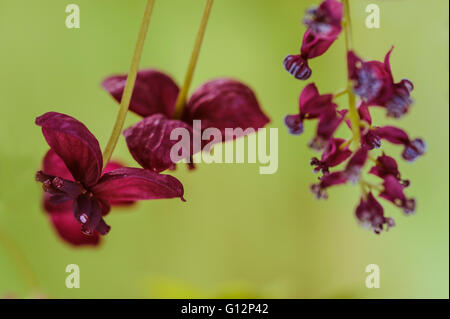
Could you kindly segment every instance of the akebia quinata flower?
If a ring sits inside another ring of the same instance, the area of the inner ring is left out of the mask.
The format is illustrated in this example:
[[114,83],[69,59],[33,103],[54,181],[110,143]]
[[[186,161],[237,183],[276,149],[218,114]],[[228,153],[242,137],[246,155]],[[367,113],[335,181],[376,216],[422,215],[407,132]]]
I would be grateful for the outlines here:
[[59,235],[66,241],[74,245],[95,245],[99,243],[99,236],[107,234],[111,227],[105,223],[104,217],[110,210],[111,205],[125,205],[140,200],[171,198],[183,198],[183,185],[174,177],[138,168],[122,167],[118,163],[110,162],[102,172],[103,159],[98,141],[92,133],[79,121],[67,115],[54,112],[48,112],[36,119],[36,124],[42,127],[43,134],[50,148],[43,160],[42,170],[37,172],[36,179],[41,182],[44,190],[44,207]]
[[[256,130],[263,127],[269,122],[269,118],[264,114],[254,93],[247,85],[233,79],[221,78],[209,81],[199,87],[192,95],[184,107],[180,116],[175,116],[175,103],[180,90],[177,85],[168,75],[156,70],[143,70],[138,72],[135,88],[131,99],[130,110],[143,117],[141,121],[125,130],[124,135],[131,154],[142,167],[156,172],[160,172],[174,167],[175,165],[170,156],[171,148],[180,141],[171,137],[171,132],[177,128],[183,128],[191,132],[191,136],[196,134],[201,135],[209,128],[218,128],[222,134],[222,141],[228,140],[225,132],[226,128],[240,128],[244,131],[249,128]],[[116,75],[106,78],[103,82],[103,87],[119,102],[122,96],[127,75]],[[196,148],[191,138],[185,148],[191,150],[186,156],[187,161],[196,152],[201,151],[203,147],[209,143],[208,139],[203,141]],[[193,120],[201,120],[201,127],[193,127]]]
[[[390,202],[402,210],[408,216],[416,211],[416,199],[407,197],[406,190],[411,181],[402,178],[396,160],[385,153],[383,149],[385,142],[403,146],[401,156],[405,161],[412,162],[425,153],[426,145],[422,138],[410,138],[406,131],[394,126],[379,126],[374,123],[371,115],[372,107],[385,108],[387,117],[398,119],[408,112],[412,103],[410,95],[413,89],[412,81],[404,79],[398,82],[394,82],[390,61],[392,49],[387,53],[383,62],[362,60],[349,46],[351,33],[348,9],[350,1],[344,0],[345,31],[347,52],[347,84],[345,89],[335,94],[320,94],[314,82],[306,85],[300,94],[298,114],[286,115],[285,123],[290,134],[297,135],[303,133],[305,120],[317,120],[317,127],[315,135],[309,145],[313,149],[322,153],[320,157],[313,157],[310,162],[314,172],[319,174],[317,182],[311,185],[310,189],[318,199],[327,199],[330,188],[349,183],[360,186],[361,192],[360,203],[356,206],[355,217],[361,224],[370,228],[377,234],[394,226],[394,219],[385,215],[382,205],[378,202],[377,197]],[[318,42],[310,47],[323,54],[329,45],[318,40],[331,39],[340,33],[340,21],[343,14],[337,14],[342,7],[336,5],[329,7],[335,1],[324,1],[318,9],[310,11],[310,16],[304,20],[309,28],[306,33],[302,48],[312,42],[305,41],[309,37]],[[310,75],[305,55],[287,57],[284,64],[290,72],[298,78],[305,79]],[[347,96],[349,100],[338,104],[339,96]],[[369,182],[365,176],[370,176],[379,182]],[[351,136],[346,138],[350,130]],[[297,63],[294,68],[291,63]]]
[[336,0],[324,0],[319,6],[308,10],[304,22],[308,28],[303,37],[299,55],[289,55],[285,58],[283,63],[286,70],[297,79],[306,80],[310,77],[312,72],[308,64],[308,60],[323,55],[338,37],[342,29],[342,3]]

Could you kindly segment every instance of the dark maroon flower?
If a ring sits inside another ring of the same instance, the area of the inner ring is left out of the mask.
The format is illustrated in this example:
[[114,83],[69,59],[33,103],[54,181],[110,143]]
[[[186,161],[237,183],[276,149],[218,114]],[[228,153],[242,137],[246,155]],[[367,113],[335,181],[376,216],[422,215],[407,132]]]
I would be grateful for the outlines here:
[[416,138],[408,143],[405,147],[404,151],[402,152],[402,156],[405,160],[409,161],[413,161],[418,157],[422,155],[423,155],[426,150],[426,144],[422,139],[418,138]]
[[377,136],[380,139],[384,139],[393,144],[403,145],[404,149],[402,153],[403,158],[408,161],[414,161],[418,157],[424,154],[426,150],[426,144],[422,139],[418,138],[411,140],[406,132],[396,127],[390,126],[385,126],[373,129],[373,134]]
[[406,186],[401,183],[395,176],[391,175],[387,175],[384,180],[383,185],[384,190],[380,193],[380,197],[381,197],[393,203],[404,210],[405,214],[411,214],[415,212],[415,206],[416,204],[415,199],[406,197],[403,190]]
[[97,139],[81,122],[64,114],[53,112],[48,112],[36,119],[36,124],[42,127],[43,135],[51,148],[44,157],[42,170],[37,172],[36,179],[42,183],[45,192],[44,199],[44,208],[49,213],[52,223],[62,238],[73,245],[96,245],[99,241],[99,235],[104,235],[108,233],[110,228],[102,218],[110,211],[110,205],[118,205],[130,203],[138,200],[183,197],[183,186],[176,178],[137,168],[122,167],[117,163],[110,163],[102,174],[103,159]]
[[390,56],[393,49],[393,47],[386,55],[384,62],[376,61],[364,61],[356,55],[353,51],[349,51],[347,55],[348,63],[348,70],[350,79],[354,81],[354,91],[363,99],[366,106],[381,106],[387,108],[387,115],[391,117],[398,118],[407,113],[412,102],[410,94],[413,89],[413,85],[408,79],[403,79],[398,83],[394,83],[394,81],[390,65]]
[[297,79],[305,80],[310,77],[312,72],[308,65],[308,60],[324,54],[337,38],[342,29],[341,25],[342,17],[342,3],[336,0],[324,0],[318,8],[308,10],[304,21],[308,28],[303,37],[300,54],[296,55],[289,55],[284,59],[283,64],[286,70]]
[[321,159],[313,158],[311,161],[311,165],[316,166],[314,169],[314,172],[322,171],[324,174],[329,173],[329,168],[337,166],[343,162],[352,155],[352,151],[349,150],[348,145],[341,147],[346,141],[340,138],[333,138],[328,144],[322,154]]
[[384,216],[384,212],[383,208],[375,198],[372,193],[369,193],[366,198],[362,197],[360,203],[356,209],[356,216],[357,218],[363,226],[372,228],[375,233],[380,234],[386,224],[386,230],[389,230],[389,228],[395,226],[395,221],[391,218],[387,218]]
[[[175,165],[170,158],[170,149],[180,140],[170,140],[170,133],[176,128],[185,128],[193,134],[202,134],[204,130],[211,127],[218,128],[222,134],[222,141],[227,140],[224,128],[241,128],[244,132],[250,128],[256,131],[264,126],[270,121],[262,111],[256,97],[251,89],[244,84],[235,80],[222,78],[209,81],[198,88],[191,97],[184,108],[181,118],[174,118],[174,109],[179,89],[173,80],[163,73],[155,70],[144,70],[138,72],[136,83],[130,104],[130,110],[146,118],[124,131],[124,135],[131,154],[142,167],[158,172],[174,167]],[[119,102],[125,85],[126,75],[108,77],[103,83],[103,87]],[[189,148],[191,152],[184,158],[189,158],[197,152],[210,141],[202,141],[202,145],[198,149],[194,149],[191,138]],[[197,130],[192,127],[193,120],[201,120],[201,127]]]

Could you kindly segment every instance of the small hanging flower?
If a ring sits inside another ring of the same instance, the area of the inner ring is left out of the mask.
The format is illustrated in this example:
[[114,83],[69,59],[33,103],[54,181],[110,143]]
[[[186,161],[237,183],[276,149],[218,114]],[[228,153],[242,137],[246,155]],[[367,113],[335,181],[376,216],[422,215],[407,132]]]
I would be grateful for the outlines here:
[[[402,156],[405,161],[413,161],[425,153],[426,145],[422,138],[411,139],[405,131],[394,126],[376,126],[372,123],[371,106],[386,108],[388,117],[399,118],[407,113],[412,103],[410,95],[414,85],[406,78],[395,84],[390,65],[390,57],[392,49],[386,54],[384,62],[374,61],[365,61],[358,57],[354,51],[347,47],[347,67],[348,71],[347,88],[337,94],[320,94],[314,83],[308,84],[299,95],[299,113],[285,116],[285,124],[292,135],[300,135],[304,130],[304,120],[317,120],[317,128],[315,136],[309,145],[312,149],[323,152],[320,158],[315,157],[310,161],[315,173],[322,173],[317,183],[310,186],[311,190],[318,200],[328,198],[327,192],[330,187],[350,182],[361,187],[361,200],[355,211],[356,218],[363,225],[369,227],[377,234],[394,226],[394,219],[384,216],[384,210],[373,194],[378,191],[378,196],[401,208],[405,214],[410,215],[416,210],[416,200],[405,196],[405,190],[410,184],[409,180],[402,179],[396,160],[384,153],[375,157],[370,154],[382,148],[384,141],[403,146]],[[340,32],[341,8],[335,1],[325,0],[317,9],[310,11],[310,16],[304,20],[309,27],[305,34],[301,55],[294,57],[289,55],[285,62],[285,67],[298,78],[305,79],[310,75],[303,49],[309,43],[316,43],[310,46],[322,55]],[[344,0],[344,9],[346,45],[350,43],[350,31],[349,0]],[[342,123],[351,131],[353,137],[346,139],[335,136]],[[335,101],[342,95],[348,95],[348,108],[339,107]],[[377,177],[382,181],[378,184],[371,184],[364,177],[366,167],[369,174]],[[343,169],[337,169],[341,164]]]
[[74,245],[96,245],[99,241],[99,235],[106,235],[110,229],[103,218],[110,210],[110,205],[124,205],[139,200],[169,198],[179,197],[183,200],[183,186],[176,178],[137,168],[123,167],[117,163],[111,162],[102,174],[102,167],[103,159],[97,139],[81,122],[67,115],[54,112],[48,112],[36,119],[36,124],[42,127],[42,132],[50,148],[43,160],[43,167],[36,175],[36,179],[41,182],[44,190],[44,209],[49,213],[51,221],[61,237],[68,242]]

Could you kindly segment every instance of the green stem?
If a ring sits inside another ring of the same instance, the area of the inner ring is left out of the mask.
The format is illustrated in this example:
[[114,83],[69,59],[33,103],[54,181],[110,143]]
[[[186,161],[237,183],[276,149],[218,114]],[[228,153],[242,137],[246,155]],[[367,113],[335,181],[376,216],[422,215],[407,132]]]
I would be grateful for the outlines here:
[[137,73],[148,28],[155,0],[147,0],[147,2],[138,37],[135,48],[131,64],[130,70],[127,77],[126,83],[120,105],[120,108],[111,135],[103,153],[103,169],[105,168],[110,159],[119,139],[125,121],[131,98],[137,75]]
[[[352,90],[352,83],[348,75],[347,77],[348,102],[349,104],[349,117],[352,123],[353,139],[356,148],[359,148],[360,144],[360,120],[358,112],[356,106],[356,98]],[[350,11],[349,0],[343,0],[344,8],[344,30],[346,53],[348,53],[352,48],[352,32]]]
[[207,0],[204,10],[200,26],[197,34],[195,44],[191,56],[187,72],[186,73],[184,83],[181,89],[177,99],[174,114],[174,118],[180,118],[182,114],[183,109],[186,103],[188,91],[190,87],[196,66],[205,32],[211,9],[212,8],[213,0]]

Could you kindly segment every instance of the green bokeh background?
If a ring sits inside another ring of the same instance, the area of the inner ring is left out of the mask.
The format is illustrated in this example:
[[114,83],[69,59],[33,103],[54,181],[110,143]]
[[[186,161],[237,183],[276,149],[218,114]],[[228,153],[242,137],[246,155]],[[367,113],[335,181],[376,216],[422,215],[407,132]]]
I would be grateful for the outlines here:
[[[307,125],[305,134],[298,137],[289,136],[282,124],[284,114],[296,112],[298,93],[306,83],[293,79],[282,67],[283,57],[297,51],[304,29],[300,22],[306,8],[317,1],[287,0],[215,0],[192,89],[213,77],[232,76],[248,83],[255,91],[265,111],[272,120],[270,127],[279,127],[279,169],[275,175],[259,175],[257,164],[200,164],[194,173],[181,166],[174,174],[185,186],[186,203],[177,200],[143,201],[130,210],[116,209],[106,218],[112,229],[99,248],[73,248],[60,241],[40,207],[41,188],[33,179],[47,146],[38,127],[34,125],[34,117],[51,110],[69,114],[83,121],[105,146],[118,109],[116,104],[100,87],[101,80],[110,73],[126,72],[129,66],[145,1],[104,0],[42,1],[0,0],[0,230],[26,259],[39,282],[38,289],[30,289],[17,266],[4,248],[0,245],[0,296],[32,297],[38,294],[53,298],[240,297],[329,298],[449,298],[449,181],[448,6],[448,0],[351,1],[354,32],[354,45],[360,55],[381,60],[391,45],[396,45],[391,60],[396,81],[406,76],[415,84],[413,109],[398,124],[414,137],[421,136],[428,142],[428,153],[413,164],[400,162],[403,176],[413,181],[406,193],[418,199],[417,215],[406,217],[388,203],[384,203],[386,213],[396,219],[397,227],[379,237],[357,225],[353,211],[359,197],[359,188],[349,185],[331,190],[327,201],[316,201],[308,190],[314,179],[308,160],[315,154],[306,146],[314,130],[312,125]],[[141,65],[166,70],[180,83],[184,75],[202,12],[203,0],[165,0],[156,2]],[[326,55],[311,61],[313,77],[322,92],[336,92],[345,86],[344,42],[341,37]],[[81,29],[65,28],[65,6],[70,3],[79,4],[81,11]],[[381,29],[365,28],[365,6],[376,2],[381,8]],[[381,288],[365,289],[365,266],[374,263],[381,268]],[[81,289],[67,289],[65,267],[73,262],[81,268]],[[113,156],[135,166],[122,138]],[[380,111],[375,114],[376,124],[393,123]],[[386,151],[398,158],[401,148],[387,146]],[[140,118],[130,113],[126,125],[134,124]]]

